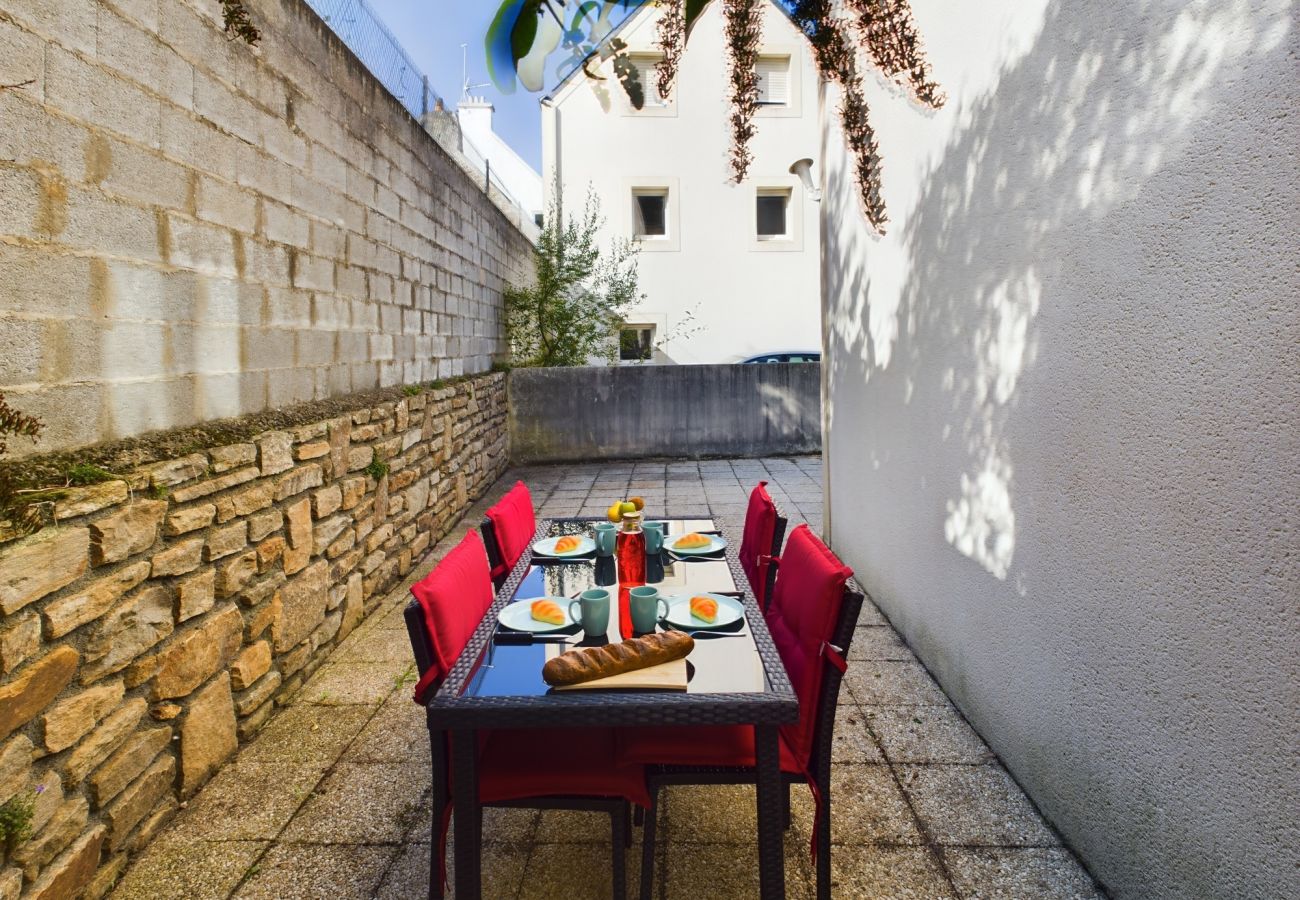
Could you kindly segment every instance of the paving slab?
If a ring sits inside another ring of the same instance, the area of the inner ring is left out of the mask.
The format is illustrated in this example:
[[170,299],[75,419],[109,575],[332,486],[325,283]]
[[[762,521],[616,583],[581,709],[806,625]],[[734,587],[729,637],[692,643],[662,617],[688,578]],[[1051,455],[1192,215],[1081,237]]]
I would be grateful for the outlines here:
[[994,846],[1058,846],[1059,841],[1008,773],[999,765],[968,766],[964,765],[905,766],[900,767],[900,780],[920,819],[936,843],[947,844]]

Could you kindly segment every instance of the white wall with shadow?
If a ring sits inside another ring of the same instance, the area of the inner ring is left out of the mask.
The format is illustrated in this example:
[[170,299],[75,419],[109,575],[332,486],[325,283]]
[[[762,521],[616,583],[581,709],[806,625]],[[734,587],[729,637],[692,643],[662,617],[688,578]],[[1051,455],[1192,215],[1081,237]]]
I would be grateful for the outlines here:
[[863,219],[835,118],[836,94],[824,93],[823,301],[825,318],[831,541],[906,639],[1100,880],[1119,897],[1300,896],[1293,850],[1300,840],[1294,746],[1300,746],[1300,603],[1300,301],[1300,198],[1295,5],[1284,0],[1137,0],[1127,3],[997,0],[970,6],[914,0],[915,15],[949,104],[927,116],[884,84],[867,84],[884,160],[884,195],[893,220],[885,237],[874,235]]

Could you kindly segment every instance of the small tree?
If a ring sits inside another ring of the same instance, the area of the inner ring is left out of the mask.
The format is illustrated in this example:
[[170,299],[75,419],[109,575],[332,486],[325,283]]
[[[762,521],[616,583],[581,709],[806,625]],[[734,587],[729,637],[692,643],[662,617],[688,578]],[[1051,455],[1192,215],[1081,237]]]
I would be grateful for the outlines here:
[[589,190],[581,218],[563,217],[560,192],[557,184],[535,252],[537,276],[532,286],[509,286],[505,292],[507,331],[515,366],[584,366],[592,356],[614,361],[618,351],[617,333],[625,313],[640,297],[637,286],[637,249],[628,239],[616,239],[606,252],[597,247],[597,238],[604,221],[597,196]]

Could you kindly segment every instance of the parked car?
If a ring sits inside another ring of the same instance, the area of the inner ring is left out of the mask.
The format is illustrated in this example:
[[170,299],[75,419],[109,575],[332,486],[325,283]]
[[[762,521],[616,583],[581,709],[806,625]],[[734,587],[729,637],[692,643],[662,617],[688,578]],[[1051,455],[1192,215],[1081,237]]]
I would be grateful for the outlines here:
[[740,364],[800,362],[820,362],[820,351],[780,351],[760,354],[740,360]]

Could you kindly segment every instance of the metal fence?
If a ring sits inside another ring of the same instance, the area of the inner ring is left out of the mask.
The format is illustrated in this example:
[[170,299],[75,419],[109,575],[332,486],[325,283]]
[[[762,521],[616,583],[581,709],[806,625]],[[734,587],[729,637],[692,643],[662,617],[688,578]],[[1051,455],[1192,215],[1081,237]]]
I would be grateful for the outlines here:
[[417,120],[431,110],[438,98],[425,76],[365,0],[306,0],[307,4],[320,16],[393,96],[397,98]]
[[[423,117],[433,109],[439,97],[431,87],[428,79],[402,47],[396,38],[365,0],[304,0],[310,6],[385,87],[418,120],[423,121]],[[520,202],[492,171],[490,161],[482,157],[467,141],[462,149],[464,155],[483,177],[485,193],[489,184],[503,194],[513,204],[522,208]]]

